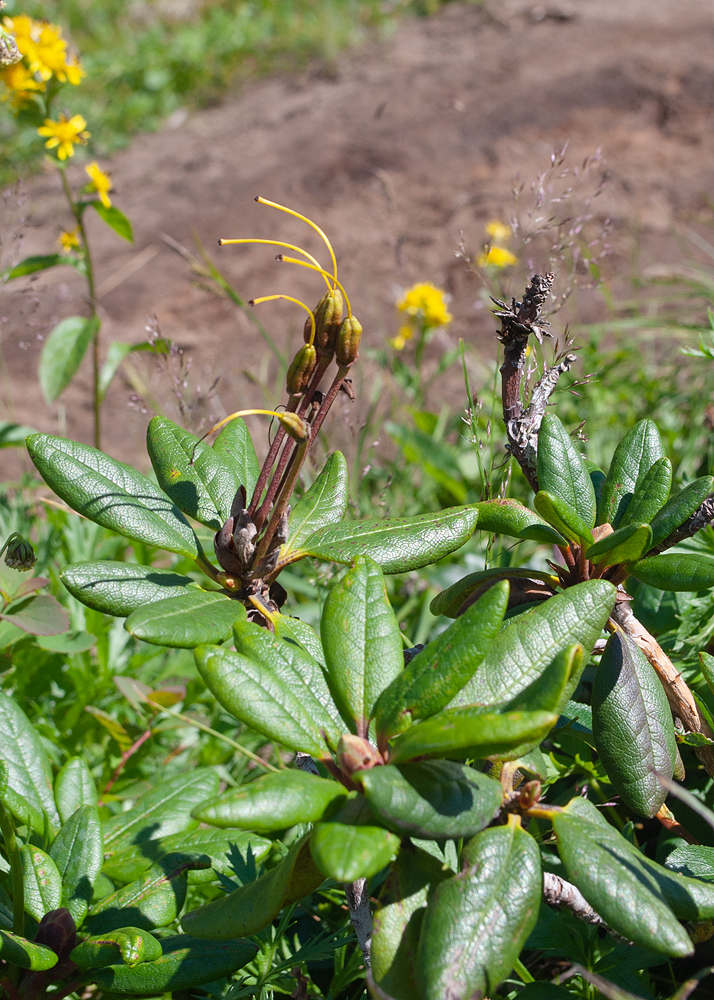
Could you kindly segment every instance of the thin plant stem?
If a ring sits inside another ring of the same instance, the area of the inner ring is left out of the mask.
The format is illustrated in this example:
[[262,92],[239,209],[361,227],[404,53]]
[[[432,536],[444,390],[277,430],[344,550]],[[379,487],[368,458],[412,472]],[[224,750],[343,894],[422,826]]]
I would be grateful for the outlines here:
[[24,920],[25,912],[24,886],[20,853],[17,841],[14,825],[2,802],[0,800],[0,829],[2,833],[8,858],[11,868],[11,872],[13,895],[13,932],[21,938],[24,934],[25,924]]
[[133,756],[150,737],[153,733],[149,727],[122,755],[119,764],[104,788],[102,795],[105,795],[111,788],[117,780],[129,759]]

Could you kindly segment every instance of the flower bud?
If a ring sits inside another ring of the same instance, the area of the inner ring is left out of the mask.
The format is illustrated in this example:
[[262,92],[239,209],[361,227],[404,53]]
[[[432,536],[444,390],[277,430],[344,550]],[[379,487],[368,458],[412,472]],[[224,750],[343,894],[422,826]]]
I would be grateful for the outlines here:
[[383,764],[383,760],[378,750],[366,739],[350,734],[345,734],[340,738],[337,749],[339,766],[344,773],[348,775]]
[[3,549],[6,549],[5,556],[5,562],[8,567],[23,572],[31,570],[34,566],[36,562],[36,557],[31,543],[19,533],[13,533],[7,540]]
[[[335,288],[325,293],[313,311],[315,322],[315,337],[314,342],[317,349],[330,351],[334,349],[334,342],[342,317],[344,301],[342,294],[339,289]],[[309,344],[312,327],[309,318],[304,325],[304,341]]]
[[317,360],[315,346],[305,343],[298,351],[288,370],[286,380],[286,390],[289,395],[301,395],[307,390],[310,379],[315,369]]
[[299,443],[303,443],[308,440],[310,432],[309,424],[294,412],[283,412],[278,415],[278,420],[288,436]]
[[355,316],[348,316],[340,323],[336,340],[336,359],[339,365],[350,365],[356,361],[358,357],[362,331],[362,326]]

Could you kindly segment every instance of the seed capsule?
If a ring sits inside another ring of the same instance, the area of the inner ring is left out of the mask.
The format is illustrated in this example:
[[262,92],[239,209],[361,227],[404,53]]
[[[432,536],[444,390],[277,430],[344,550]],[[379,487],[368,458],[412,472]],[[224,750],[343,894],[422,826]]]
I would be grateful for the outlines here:
[[362,331],[362,326],[355,316],[348,316],[340,323],[336,341],[336,358],[339,365],[351,365],[358,357]]
[[[335,288],[325,293],[313,311],[315,322],[315,336],[314,343],[317,349],[323,351],[330,351],[334,349],[334,343],[342,316],[344,304],[343,296],[339,289]],[[307,344],[310,340],[312,327],[309,318],[304,325],[304,339]]]
[[19,533],[13,533],[7,540],[0,553],[6,550],[5,555],[5,562],[8,567],[23,572],[31,570],[34,566],[36,561],[36,557],[31,543]]
[[278,420],[288,436],[299,443],[303,443],[308,440],[310,432],[309,425],[297,414],[289,411],[277,414]]
[[315,346],[306,343],[298,351],[288,370],[286,380],[286,390],[289,395],[300,395],[305,392],[316,366],[317,359]]

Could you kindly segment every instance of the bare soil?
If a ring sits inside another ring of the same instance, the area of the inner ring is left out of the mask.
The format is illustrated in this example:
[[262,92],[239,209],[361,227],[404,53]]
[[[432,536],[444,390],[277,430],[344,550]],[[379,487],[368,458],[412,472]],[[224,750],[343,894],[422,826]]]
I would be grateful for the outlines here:
[[[569,142],[569,162],[577,164],[600,148],[607,164],[608,184],[593,206],[593,226],[610,217],[612,252],[602,267],[616,293],[627,294],[636,246],[639,263],[683,263],[681,228],[711,222],[714,182],[714,8],[705,0],[571,0],[551,3],[493,0],[484,7],[451,3],[432,18],[404,21],[393,36],[343,56],[318,72],[264,79],[214,108],[172,120],[161,133],[141,136],[107,164],[115,180],[115,202],[134,222],[135,242],[130,248],[93,217],[90,221],[105,346],[112,340],[143,341],[148,317],[157,316],[162,335],[182,346],[193,362],[184,398],[197,404],[192,419],[266,401],[256,381],[275,385],[266,345],[235,305],[192,283],[188,266],[161,241],[164,233],[192,249],[195,233],[245,299],[274,292],[294,294],[313,305],[321,293],[321,279],[305,270],[275,263],[273,247],[216,247],[218,237],[252,236],[297,241],[325,259],[319,241],[302,223],[253,202],[256,193],[291,206],[316,220],[333,239],[343,280],[365,329],[366,348],[382,348],[400,323],[393,305],[399,289],[426,279],[452,293],[452,341],[461,335],[487,356],[494,355],[493,324],[480,295],[483,285],[456,256],[462,235],[470,251],[479,251],[488,219],[511,217],[513,178],[528,182],[548,168],[551,152]],[[0,384],[5,418],[91,442],[90,370],[87,361],[57,408],[44,405],[35,376],[43,338],[56,320],[84,310],[82,282],[67,267],[8,285],[0,307],[7,378]],[[13,194],[5,198],[5,256],[53,252],[57,234],[69,224],[55,172],[49,170],[26,185],[21,207]],[[148,380],[145,394],[121,375],[112,385],[104,411],[103,446],[110,454],[143,467],[146,414],[136,395],[170,405],[173,378],[142,365]],[[281,348],[297,341],[304,317],[286,302],[262,306],[260,317]],[[519,294],[530,272],[549,263],[525,256],[509,275],[509,292]],[[580,321],[599,316],[600,299],[586,293],[576,301]],[[361,384],[368,389],[375,372],[362,364]],[[69,177],[81,183],[82,166],[72,163]],[[355,422],[345,401],[340,423]],[[208,387],[220,376],[213,400],[205,401]],[[8,237],[14,216],[21,239]]]

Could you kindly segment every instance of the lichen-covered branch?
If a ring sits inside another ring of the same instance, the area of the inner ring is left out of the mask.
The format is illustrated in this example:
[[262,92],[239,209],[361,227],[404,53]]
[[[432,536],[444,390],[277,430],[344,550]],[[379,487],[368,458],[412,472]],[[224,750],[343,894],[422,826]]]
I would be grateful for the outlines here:
[[649,555],[658,554],[686,539],[691,537],[714,521],[714,496],[706,498],[698,509],[681,525],[647,554]]
[[369,970],[371,966],[371,955],[372,919],[367,881],[364,877],[353,882],[345,884],[344,888],[351,921],[364,958],[365,967]]

